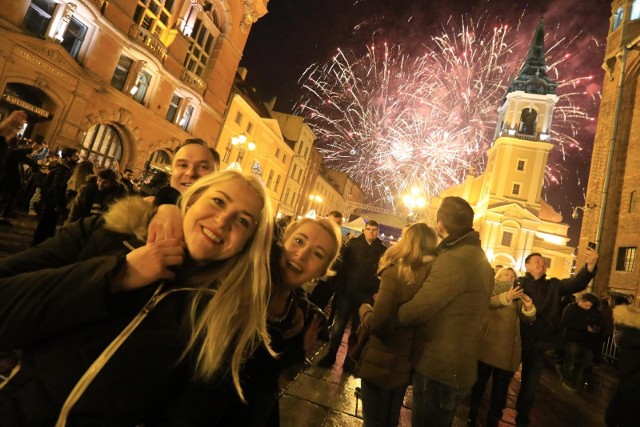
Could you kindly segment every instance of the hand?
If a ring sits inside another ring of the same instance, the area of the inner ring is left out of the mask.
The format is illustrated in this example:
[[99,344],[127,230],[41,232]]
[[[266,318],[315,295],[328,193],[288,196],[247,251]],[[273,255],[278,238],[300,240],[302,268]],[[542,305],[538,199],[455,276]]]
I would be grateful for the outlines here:
[[167,239],[175,239],[182,240],[184,236],[183,231],[183,220],[180,210],[177,206],[165,204],[159,206],[149,225],[148,230],[147,244],[161,241]]
[[592,273],[597,263],[598,257],[598,252],[594,249],[590,247],[586,247],[586,260],[587,270]]
[[322,321],[322,320],[319,314],[314,314],[311,322],[304,334],[303,343],[303,348],[305,352],[306,357],[310,358],[314,350],[317,339]]
[[521,297],[522,302],[525,310],[530,312],[533,307],[533,303],[531,297],[523,293]]
[[514,284],[507,292],[507,300],[510,302],[514,300],[514,299],[518,299],[522,297],[524,293],[521,287]]
[[177,239],[168,239],[145,245],[130,252],[126,257],[126,264],[120,272],[114,278],[111,283],[111,287],[112,291],[117,292],[137,289],[151,284],[159,280],[173,280],[175,277],[175,272],[170,269],[182,265],[184,254],[184,246],[183,242]]
[[9,140],[15,137],[22,128],[27,120],[27,114],[23,111],[13,111],[7,118],[0,123],[0,135],[5,137],[6,140]]

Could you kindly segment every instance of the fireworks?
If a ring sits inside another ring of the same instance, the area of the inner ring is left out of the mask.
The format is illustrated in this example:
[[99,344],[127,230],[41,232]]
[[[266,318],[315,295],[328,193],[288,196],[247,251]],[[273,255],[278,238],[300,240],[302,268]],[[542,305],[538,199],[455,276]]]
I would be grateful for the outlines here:
[[[328,166],[349,173],[373,199],[393,205],[396,196],[417,183],[428,195],[436,195],[442,190],[462,181],[471,169],[479,173],[484,171],[485,152],[493,142],[498,114],[496,110],[504,98],[510,81],[519,71],[529,45],[529,35],[519,34],[520,19],[513,27],[493,24],[487,12],[476,20],[462,17],[457,25],[451,18],[417,55],[404,53],[400,45],[369,46],[363,54],[341,48],[328,63],[311,65],[299,80],[306,92],[296,112],[305,116],[318,137],[318,146]],[[563,158],[569,153],[582,149],[576,134],[591,120],[586,111],[579,107],[585,100],[598,101],[598,93],[587,93],[590,77],[576,77],[567,71],[570,52],[578,35],[570,39],[558,36],[556,31],[546,37],[548,73],[559,83],[557,93],[560,99],[555,108],[552,141]],[[559,182],[564,174],[561,161],[556,161],[548,168],[547,183]]]

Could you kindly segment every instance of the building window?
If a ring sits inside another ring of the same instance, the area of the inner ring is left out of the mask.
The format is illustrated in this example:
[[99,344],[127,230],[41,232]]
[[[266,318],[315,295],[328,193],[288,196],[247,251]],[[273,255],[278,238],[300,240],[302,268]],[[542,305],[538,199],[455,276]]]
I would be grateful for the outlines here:
[[241,125],[243,117],[243,116],[242,112],[238,111],[236,114],[235,119],[234,121],[239,125]]
[[148,168],[156,169],[166,171],[168,166],[170,169],[171,162],[171,158],[169,154],[164,150],[155,150],[151,155],[147,163]]
[[272,183],[274,172],[272,169],[269,173],[268,179],[266,185],[266,187],[270,188],[271,183]]
[[151,74],[146,71],[141,71],[138,76],[137,80],[134,86],[131,91],[135,100],[140,103],[144,103],[143,102],[151,81]]
[[93,161],[97,168],[108,168],[112,166],[115,161],[120,162],[122,158],[123,150],[123,145],[122,140],[119,134],[113,126],[101,124],[92,126],[87,132],[82,142],[82,147],[80,154],[84,159]]
[[278,148],[276,149],[275,158],[278,159],[279,159],[281,150]]
[[230,159],[231,154],[233,147],[231,141],[229,141],[225,150],[225,152],[222,160],[223,162],[228,164]]
[[301,167],[298,171],[298,173],[296,181],[299,182],[300,182],[301,175],[302,169]]
[[286,205],[288,201],[290,192],[290,188],[287,188],[285,192],[284,203]]
[[551,258],[542,256],[544,257],[541,258],[543,258],[545,265],[547,269],[551,268],[552,260]]
[[520,193],[520,187],[521,187],[519,183],[514,183],[512,189],[512,194],[515,195],[519,195]]
[[619,247],[618,250],[616,265],[616,271],[634,271],[636,252],[637,247]]
[[174,0],[138,0],[136,9],[134,13],[133,20],[136,24],[158,37],[160,38],[169,25],[170,18],[172,11]]
[[189,41],[190,45],[184,63],[185,68],[198,76],[202,76],[210,59],[216,39],[220,36],[220,20],[212,4],[208,3],[201,12],[192,7],[185,19],[185,24],[183,29],[183,33]]
[[503,231],[501,243],[502,246],[505,246],[510,247],[512,243],[513,233],[505,231]]
[[306,159],[307,157],[308,151],[308,147],[305,147],[305,149],[303,157]]
[[517,170],[520,171],[524,171],[525,169],[525,160],[518,160],[517,166]]
[[291,175],[291,178],[295,178],[295,173],[297,169],[297,165],[295,164],[294,163]]
[[636,20],[640,18],[640,0],[635,0],[632,7],[630,18],[630,20]]
[[249,122],[246,129],[246,133],[248,134],[252,134],[253,127],[253,123]]
[[180,104],[183,98],[176,94],[174,94],[170,103],[169,106],[166,116],[166,120],[170,122],[174,123],[176,119]]
[[87,32],[88,27],[83,24],[77,19],[72,17],[66,30],[63,37],[61,44],[62,47],[69,52],[69,54],[76,59],[82,45]]
[[529,135],[535,135],[536,127],[537,113],[534,109],[529,107],[522,110],[520,119],[519,132],[520,134]]
[[283,154],[282,161],[285,165],[286,164],[287,156],[286,154]]
[[281,177],[279,174],[276,178],[275,184],[274,187],[274,191],[277,192],[279,187],[280,179],[281,181]]
[[23,23],[28,31],[38,37],[44,39],[53,14],[57,5],[57,3],[52,0],[32,0],[25,16]]
[[191,105],[187,105],[184,110],[182,116],[182,117],[179,122],[179,127],[185,131],[187,131],[188,128],[192,117],[194,112],[194,107]]
[[638,190],[636,190],[631,192],[629,207],[629,213],[633,213],[637,211],[638,199]]
[[611,31],[615,31],[621,24],[623,19],[623,13],[624,15],[623,8],[619,7],[616,11],[613,16],[612,29]]
[[132,59],[131,59],[123,55],[121,55],[115,70],[111,81],[111,85],[115,88],[119,90],[123,90],[125,84],[133,63]]

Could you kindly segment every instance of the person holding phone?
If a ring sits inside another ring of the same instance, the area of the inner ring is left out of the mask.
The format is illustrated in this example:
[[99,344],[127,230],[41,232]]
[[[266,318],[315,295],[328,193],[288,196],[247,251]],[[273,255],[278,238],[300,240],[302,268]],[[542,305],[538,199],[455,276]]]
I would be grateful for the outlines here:
[[547,265],[541,253],[531,253],[525,259],[526,274],[516,282],[532,300],[536,308],[536,322],[529,324],[521,321],[520,328],[522,347],[522,370],[521,374],[522,382],[516,405],[517,414],[516,421],[516,427],[524,427],[529,425],[529,414],[533,403],[536,387],[544,368],[544,356],[546,351],[561,348],[563,344],[561,332],[561,306],[560,301],[563,296],[572,294],[582,291],[595,276],[597,269],[598,252],[593,248],[587,245],[586,252],[586,264],[575,276],[568,279],[546,278]]

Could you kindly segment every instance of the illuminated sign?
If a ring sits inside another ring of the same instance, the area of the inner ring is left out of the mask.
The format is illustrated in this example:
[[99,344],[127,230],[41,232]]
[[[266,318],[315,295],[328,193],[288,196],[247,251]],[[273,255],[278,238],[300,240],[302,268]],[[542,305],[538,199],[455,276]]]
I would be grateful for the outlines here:
[[45,118],[49,118],[50,114],[48,111],[26,102],[14,96],[6,94],[3,94],[2,97],[3,100],[9,103],[20,107],[26,110]]

